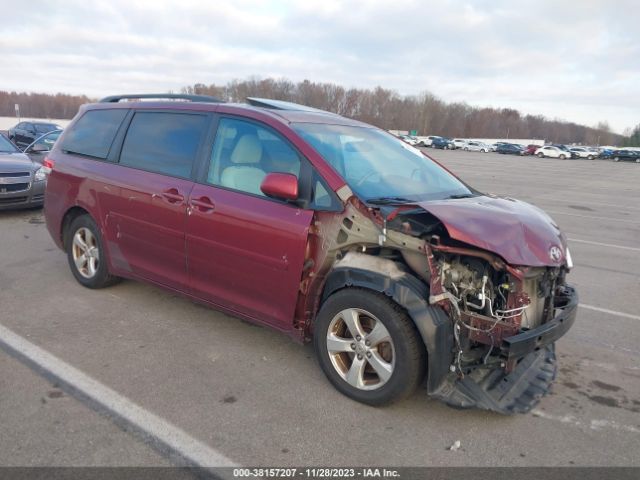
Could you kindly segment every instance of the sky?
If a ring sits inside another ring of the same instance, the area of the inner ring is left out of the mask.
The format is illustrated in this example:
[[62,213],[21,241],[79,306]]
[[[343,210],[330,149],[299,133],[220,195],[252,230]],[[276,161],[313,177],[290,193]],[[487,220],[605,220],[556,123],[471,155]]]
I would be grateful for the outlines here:
[[408,96],[428,91],[448,102],[458,101],[481,107],[515,108],[524,113],[538,114],[591,126],[606,120],[617,134],[640,123],[640,4],[635,0],[544,0],[414,1],[256,0],[196,1],[81,0],[55,1],[32,0],[22,9],[12,0],[0,0],[0,11],[7,12],[0,27],[0,90],[80,94],[97,97],[122,93],[180,92],[180,88],[194,83],[223,84],[235,79],[271,77],[336,83],[345,87],[371,88],[378,85]]

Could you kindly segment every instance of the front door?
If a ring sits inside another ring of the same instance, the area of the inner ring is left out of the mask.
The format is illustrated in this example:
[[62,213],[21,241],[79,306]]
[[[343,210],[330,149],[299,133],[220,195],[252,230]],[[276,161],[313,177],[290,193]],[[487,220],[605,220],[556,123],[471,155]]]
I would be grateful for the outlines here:
[[187,258],[190,285],[193,293],[203,299],[264,322],[282,330],[291,328],[304,260],[308,233],[314,211],[302,209],[292,204],[266,197],[260,190],[260,183],[266,174],[272,172],[292,173],[298,177],[301,166],[301,157],[283,138],[265,126],[240,119],[222,118],[219,124],[207,174],[202,184],[195,184],[190,196],[186,232]]

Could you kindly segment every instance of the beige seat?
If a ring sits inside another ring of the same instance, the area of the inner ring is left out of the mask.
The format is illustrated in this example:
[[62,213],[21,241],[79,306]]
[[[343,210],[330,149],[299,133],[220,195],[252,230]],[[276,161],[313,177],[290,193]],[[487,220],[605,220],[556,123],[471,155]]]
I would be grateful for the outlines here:
[[221,186],[243,191],[254,194],[263,195],[260,189],[260,186],[266,174],[259,166],[262,156],[262,145],[256,134],[245,134],[240,139],[232,151],[230,158],[232,165],[226,168],[222,172],[220,182]]

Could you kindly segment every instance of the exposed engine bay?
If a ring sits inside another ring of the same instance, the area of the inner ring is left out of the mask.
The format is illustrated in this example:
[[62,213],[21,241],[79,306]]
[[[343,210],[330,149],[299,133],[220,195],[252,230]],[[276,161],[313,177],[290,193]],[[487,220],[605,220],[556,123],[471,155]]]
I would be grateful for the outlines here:
[[444,305],[454,323],[454,334],[456,346],[456,358],[453,366],[461,376],[471,368],[496,362],[509,371],[514,367],[500,357],[500,347],[503,339],[534,328],[551,319],[553,315],[553,293],[561,271],[553,268],[543,268],[520,270],[512,268],[496,269],[483,257],[450,253],[441,253],[433,253],[433,275],[431,279],[432,291],[441,289],[442,293],[430,296],[430,303],[449,302]]
[[[358,272],[370,272],[370,279],[377,275],[382,279],[362,286],[377,289],[391,296],[409,311],[421,332],[429,354],[429,393],[453,405],[464,407],[475,406],[503,412],[528,411],[536,401],[522,401],[523,396],[539,397],[548,391],[556,372],[553,342],[570,327],[575,317],[577,298],[574,290],[564,284],[569,266],[566,261],[534,266],[511,264],[496,253],[453,238],[442,221],[429,212],[415,206],[371,208],[351,197],[344,217],[333,216],[319,217],[310,238],[324,239],[321,245],[311,245],[310,250],[319,253],[302,284],[302,292],[310,293],[328,277],[329,291],[340,286],[359,286]],[[431,307],[443,312],[447,320],[431,318],[434,324],[425,326],[417,319],[424,310],[442,317]],[[310,323],[310,312],[316,308],[308,295],[303,306],[306,318],[303,328]],[[425,288],[422,298],[408,299],[406,290]],[[567,322],[558,327],[564,320],[563,309],[569,305]],[[404,283],[394,291],[389,285]],[[341,272],[344,278],[336,280],[335,276]],[[419,279],[423,287],[415,285]]]

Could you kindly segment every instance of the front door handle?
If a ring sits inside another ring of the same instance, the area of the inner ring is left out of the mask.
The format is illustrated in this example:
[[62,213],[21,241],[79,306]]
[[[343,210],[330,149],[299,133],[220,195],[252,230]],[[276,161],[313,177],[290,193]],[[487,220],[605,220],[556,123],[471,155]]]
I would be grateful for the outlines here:
[[174,204],[181,203],[184,201],[184,196],[180,194],[178,190],[176,188],[172,188],[162,192],[162,196],[170,203]]
[[216,206],[214,204],[208,197],[204,196],[196,199],[190,199],[191,206],[197,209],[201,212],[205,213],[212,212]]

